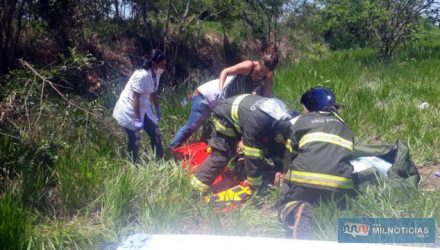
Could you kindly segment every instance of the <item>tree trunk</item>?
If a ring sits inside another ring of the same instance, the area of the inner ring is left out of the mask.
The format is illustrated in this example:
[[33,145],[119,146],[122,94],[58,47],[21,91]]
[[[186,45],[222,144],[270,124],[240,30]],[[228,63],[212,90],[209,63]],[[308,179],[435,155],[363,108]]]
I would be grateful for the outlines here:
[[[11,56],[15,55],[16,48],[20,33],[21,33],[22,22],[22,18],[24,5],[26,1],[22,0],[23,1],[11,1],[7,2],[3,1],[0,2],[0,75],[8,73],[8,70],[11,63]],[[15,20],[17,16],[18,20]]]
[[120,19],[119,8],[119,0],[114,0],[115,12],[115,19],[118,20]]
[[7,49],[0,48],[0,75],[4,75],[8,73],[9,62],[9,58],[8,51]]
[[267,17],[268,27],[268,33],[267,38],[268,44],[266,48],[263,50],[266,52],[268,52],[269,47],[271,46],[272,24],[272,16],[269,12]]
[[277,38],[278,40],[277,34],[278,28],[277,24],[278,16],[274,16],[274,35],[273,40],[274,42],[273,47],[274,45],[274,50],[277,51],[278,49],[278,43]]
[[201,31],[202,29],[202,22],[204,22],[198,19],[197,22],[196,34],[195,43],[195,51],[197,55],[197,48],[199,47]]
[[148,20],[148,8],[149,0],[143,0],[142,3],[141,8],[142,6],[142,17],[145,33],[149,35],[148,36],[147,40],[149,44],[149,48],[150,50],[154,48],[155,48],[154,41],[153,42],[154,36],[151,26]]
[[189,11],[190,5],[191,0],[188,0],[187,2],[185,11],[180,21],[177,34],[176,42],[176,46],[174,51],[174,55],[172,63],[173,64],[172,71],[172,76],[171,80],[174,81],[175,79],[176,68],[176,64],[179,52],[179,49],[181,41],[181,37],[186,20]]
[[17,45],[19,41],[19,37],[20,37],[23,26],[22,24],[23,14],[25,3],[28,1],[24,0],[23,0],[19,9],[18,20],[17,26],[17,30],[15,38],[15,41],[13,49],[14,54],[15,54],[15,50]]
[[165,29],[164,44],[163,51],[166,55],[167,44],[168,45],[169,27],[170,18],[171,12],[172,0],[169,0],[168,2],[167,19]]

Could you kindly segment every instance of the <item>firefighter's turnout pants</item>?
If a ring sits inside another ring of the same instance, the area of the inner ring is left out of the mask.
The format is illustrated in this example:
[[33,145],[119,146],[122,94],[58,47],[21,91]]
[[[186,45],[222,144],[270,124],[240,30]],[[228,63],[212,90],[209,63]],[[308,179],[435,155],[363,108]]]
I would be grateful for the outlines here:
[[312,227],[313,223],[312,216],[312,208],[322,203],[334,202],[341,209],[345,208],[346,204],[346,197],[351,197],[355,194],[353,190],[329,190],[295,185],[294,183],[284,182],[281,187],[280,199],[278,205],[278,216],[279,220],[285,227],[288,231],[289,236],[298,239],[309,239],[312,234]]
[[191,185],[201,192],[208,192],[209,187],[218,175],[220,175],[236,151],[237,145],[240,137],[231,136],[227,136],[219,132],[214,129],[211,134],[211,138],[209,141],[209,146],[213,149],[210,155],[205,161],[195,174],[191,178]]

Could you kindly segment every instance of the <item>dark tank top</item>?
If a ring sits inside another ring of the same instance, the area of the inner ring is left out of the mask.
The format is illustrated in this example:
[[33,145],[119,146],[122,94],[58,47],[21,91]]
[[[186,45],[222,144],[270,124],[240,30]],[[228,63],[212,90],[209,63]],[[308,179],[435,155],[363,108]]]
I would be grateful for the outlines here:
[[263,87],[263,82],[262,81],[266,78],[259,79],[255,81],[252,80],[252,75],[254,68],[254,64],[253,62],[252,67],[252,68],[249,74],[245,75],[237,74],[231,81],[231,82],[224,87],[222,95],[226,99],[237,95],[251,93],[256,89],[260,87]]

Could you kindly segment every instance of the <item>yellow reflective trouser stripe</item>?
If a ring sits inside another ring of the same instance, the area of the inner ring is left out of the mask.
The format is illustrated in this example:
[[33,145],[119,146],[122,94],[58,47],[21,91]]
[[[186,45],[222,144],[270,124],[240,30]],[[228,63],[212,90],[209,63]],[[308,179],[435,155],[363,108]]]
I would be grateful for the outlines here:
[[302,148],[305,144],[318,141],[321,142],[326,142],[334,144],[348,149],[352,151],[353,151],[353,142],[345,139],[339,136],[331,134],[319,132],[315,132],[317,133],[312,133],[304,135],[301,139],[299,143],[299,148]]
[[257,148],[250,147],[248,146],[244,146],[244,155],[253,157],[257,158],[261,158],[263,155],[263,151],[261,149]]
[[283,205],[283,208],[280,210],[279,215],[279,219],[281,222],[285,222],[284,221],[288,214],[286,214],[287,211],[285,210],[289,210],[292,206],[296,205],[299,201],[290,201]]
[[249,177],[248,175],[247,180],[247,182],[252,186],[259,186],[263,183],[263,179],[262,176],[256,177]]
[[307,184],[314,185],[331,187],[335,188],[348,189],[353,188],[353,183],[351,178],[342,177],[338,176],[318,173],[298,171],[293,170],[293,171],[288,170],[285,178],[290,182]]
[[289,139],[291,138],[287,139],[286,144],[286,146],[285,146],[288,151],[288,152],[292,153],[293,152],[292,143],[291,139]]
[[235,131],[231,128],[229,128],[223,125],[220,120],[214,117],[212,117],[212,121],[214,125],[216,131],[223,134],[227,136],[234,137],[236,136]]
[[240,131],[239,120],[239,116],[238,112],[239,108],[239,104],[245,97],[249,95],[250,94],[246,94],[238,96],[234,101],[233,101],[231,109],[231,116],[234,126],[236,127],[237,131]]
[[196,175],[192,175],[191,178],[191,185],[196,189],[201,192],[207,192],[209,188],[209,186],[203,183],[194,176]]

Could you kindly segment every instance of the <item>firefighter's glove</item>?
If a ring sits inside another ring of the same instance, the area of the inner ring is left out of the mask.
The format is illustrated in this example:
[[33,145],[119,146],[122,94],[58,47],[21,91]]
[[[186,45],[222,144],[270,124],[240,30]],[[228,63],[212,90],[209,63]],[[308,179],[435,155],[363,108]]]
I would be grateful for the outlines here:
[[242,140],[240,140],[237,145],[237,154],[242,155],[243,155],[244,151],[244,145]]

